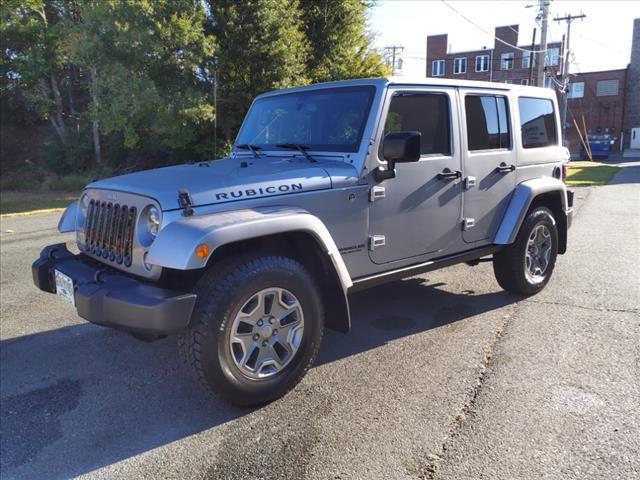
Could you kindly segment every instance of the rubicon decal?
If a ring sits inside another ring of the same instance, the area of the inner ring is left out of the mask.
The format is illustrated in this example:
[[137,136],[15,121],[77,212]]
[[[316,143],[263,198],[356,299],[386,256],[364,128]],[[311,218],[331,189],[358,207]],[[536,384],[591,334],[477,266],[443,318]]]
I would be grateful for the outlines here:
[[303,187],[302,183],[289,183],[291,184],[270,185],[261,187],[233,190],[226,192],[215,193],[215,197],[216,201],[232,200],[237,199],[274,195],[287,193],[291,193],[297,191],[302,191]]

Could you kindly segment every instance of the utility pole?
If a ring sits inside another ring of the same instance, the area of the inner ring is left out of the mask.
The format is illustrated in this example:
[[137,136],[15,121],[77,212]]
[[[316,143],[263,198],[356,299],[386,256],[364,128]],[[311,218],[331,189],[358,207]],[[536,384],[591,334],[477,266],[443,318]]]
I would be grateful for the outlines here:
[[567,22],[566,44],[565,42],[563,65],[562,70],[562,82],[563,90],[562,94],[561,111],[560,110],[562,124],[563,138],[566,131],[566,124],[568,96],[569,72],[570,46],[571,22],[577,19],[582,19],[587,16],[581,13],[580,15],[573,15],[569,14],[562,17],[557,17],[553,19],[558,22],[565,21]]
[[392,60],[391,63],[392,71],[392,75],[395,75],[396,69],[396,52],[402,53],[405,47],[397,45],[393,45],[391,46],[385,47],[385,52],[387,52],[391,51],[391,56]]
[[535,60],[534,52],[535,46],[535,41],[537,30],[535,27],[533,30],[531,49],[531,50],[529,54],[529,75],[528,84],[532,86],[533,67]]
[[548,17],[551,0],[539,0],[539,4],[540,10],[539,15],[541,19],[541,36],[540,49],[537,57],[537,86],[544,87],[545,83],[545,77],[544,72],[547,44]]

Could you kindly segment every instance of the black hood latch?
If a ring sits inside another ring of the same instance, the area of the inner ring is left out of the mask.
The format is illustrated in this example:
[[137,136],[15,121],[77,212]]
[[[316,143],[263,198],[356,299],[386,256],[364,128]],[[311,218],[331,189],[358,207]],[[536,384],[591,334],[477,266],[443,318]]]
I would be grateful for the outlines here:
[[179,189],[178,201],[179,205],[183,210],[183,216],[189,216],[193,215],[194,211],[192,207],[193,203],[192,199],[187,189]]

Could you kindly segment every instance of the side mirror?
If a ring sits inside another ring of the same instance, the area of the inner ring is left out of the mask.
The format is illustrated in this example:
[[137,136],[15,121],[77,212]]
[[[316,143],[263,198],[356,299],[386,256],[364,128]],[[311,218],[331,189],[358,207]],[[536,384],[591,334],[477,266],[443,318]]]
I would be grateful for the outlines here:
[[379,181],[395,177],[395,164],[400,163],[415,162],[420,159],[421,133],[417,131],[406,131],[404,132],[397,132],[386,135],[383,141],[382,154],[388,165],[386,170],[376,170],[376,180]]

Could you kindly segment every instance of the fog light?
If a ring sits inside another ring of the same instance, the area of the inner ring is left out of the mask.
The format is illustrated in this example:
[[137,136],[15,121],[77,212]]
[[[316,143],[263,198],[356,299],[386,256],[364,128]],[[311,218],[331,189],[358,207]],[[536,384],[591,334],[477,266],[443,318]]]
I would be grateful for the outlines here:
[[209,249],[208,245],[203,243],[204,244],[200,244],[196,247],[195,252],[196,257],[203,259],[207,258],[209,254]]

